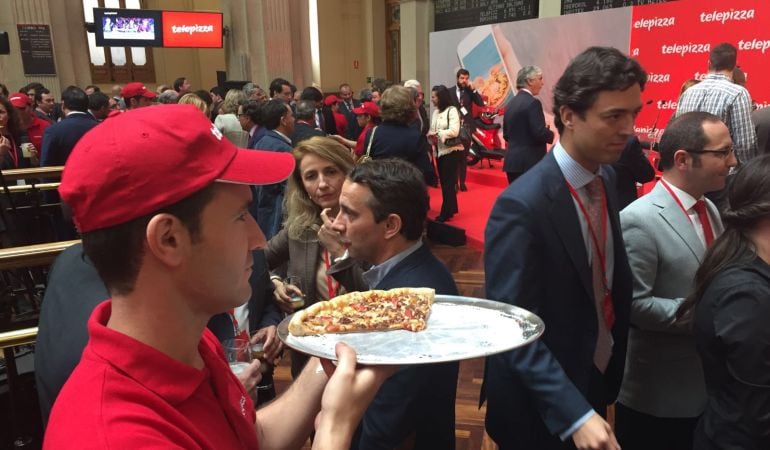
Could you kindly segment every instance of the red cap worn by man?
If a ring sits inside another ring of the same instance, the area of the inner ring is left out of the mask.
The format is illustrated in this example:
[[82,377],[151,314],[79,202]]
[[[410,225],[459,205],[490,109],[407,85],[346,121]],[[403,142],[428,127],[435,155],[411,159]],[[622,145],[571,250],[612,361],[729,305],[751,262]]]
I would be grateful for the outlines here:
[[148,89],[141,82],[132,82],[127,84],[122,88],[121,93],[126,105],[126,109],[133,109],[141,107],[151,106],[156,98],[156,93]]
[[[286,394],[256,413],[248,395],[229,368],[218,340],[205,328],[210,317],[238,306],[250,297],[251,251],[265,244],[264,237],[248,210],[251,199],[249,184],[272,184],[288,178],[295,165],[291,154],[235,148],[193,105],[163,105],[126,112],[95,127],[80,140],[67,161],[60,189],[62,198],[72,209],[75,222],[82,234],[83,247],[113,297],[96,307],[88,323],[89,339],[81,360],[57,398],[49,420],[43,447],[52,449],[117,448],[299,448],[309,435],[316,415],[320,412],[314,447],[347,448],[351,433],[338,430],[353,430],[380,383],[392,372],[380,369],[355,370],[355,351],[341,344],[336,347],[340,363],[330,378],[311,363]],[[167,117],[173,117],[184,126],[166,127]],[[324,370],[332,367],[324,360]]]

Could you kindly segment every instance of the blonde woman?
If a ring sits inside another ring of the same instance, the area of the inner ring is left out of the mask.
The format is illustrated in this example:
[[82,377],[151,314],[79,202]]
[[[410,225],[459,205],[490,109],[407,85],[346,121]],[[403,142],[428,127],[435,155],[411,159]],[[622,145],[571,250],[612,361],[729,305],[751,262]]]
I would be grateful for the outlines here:
[[203,113],[208,116],[208,107],[204,100],[203,100],[195,94],[191,93],[187,93],[180,98],[177,103],[180,104],[190,104],[196,107]]
[[214,123],[217,129],[231,142],[235,145],[242,148],[246,148],[248,143],[249,134],[243,130],[236,114],[240,103],[247,98],[245,94],[242,90],[231,89],[227,93],[219,114],[216,118]]

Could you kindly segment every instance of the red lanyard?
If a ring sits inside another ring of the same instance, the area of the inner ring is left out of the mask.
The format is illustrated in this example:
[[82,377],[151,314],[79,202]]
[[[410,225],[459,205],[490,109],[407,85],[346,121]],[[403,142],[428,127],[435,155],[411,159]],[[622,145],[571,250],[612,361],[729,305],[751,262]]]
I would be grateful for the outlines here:
[[328,271],[331,265],[330,258],[328,250],[324,249],[323,255],[326,271],[327,289],[328,295],[328,299],[332,299],[337,295],[339,288],[340,284],[329,275]]
[[606,197],[603,188],[602,191],[602,214],[601,241],[598,240],[597,235],[594,229],[588,213],[580,197],[574,187],[568,182],[567,183],[568,188],[572,196],[577,203],[587,223],[591,238],[602,269],[602,280],[606,289],[608,289],[608,281],[606,275],[605,245],[607,238],[607,210]]
[[233,325],[234,332],[233,337],[236,338],[243,338],[248,339],[248,332],[246,331],[242,331],[239,329],[239,325],[237,320],[235,316],[235,309],[231,309],[229,313],[229,315],[232,321]]
[[687,212],[680,200],[676,194],[666,181],[662,178],[660,178],[660,182],[673,198],[684,214],[693,226],[695,226],[690,216]]

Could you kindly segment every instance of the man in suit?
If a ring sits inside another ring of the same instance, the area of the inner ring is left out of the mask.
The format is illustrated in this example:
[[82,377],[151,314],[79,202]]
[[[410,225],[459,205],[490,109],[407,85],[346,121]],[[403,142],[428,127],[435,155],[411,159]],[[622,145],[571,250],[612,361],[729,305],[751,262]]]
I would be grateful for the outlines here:
[[63,109],[66,116],[63,120],[48,127],[43,134],[42,152],[40,166],[55,166],[64,165],[73,148],[83,135],[99,123],[88,112],[89,101],[88,97],[83,90],[77,87],[71,86],[62,93]]
[[[279,99],[271,99],[262,108],[263,125],[267,130],[264,135],[255,145],[256,149],[280,152],[292,152],[292,146],[291,137],[294,131],[295,121],[292,110],[287,103]],[[251,211],[268,240],[280,230],[283,218],[282,213],[282,206],[286,184],[286,181],[267,185],[256,186]]]
[[314,101],[310,100],[300,100],[296,106],[295,123],[294,132],[291,137],[293,146],[296,146],[300,142],[315,136],[326,136],[326,133],[316,126],[315,119],[316,106]]
[[611,47],[591,47],[572,60],[554,88],[555,123],[562,138],[540,162],[510,185],[498,198],[491,212],[485,234],[485,263],[486,291],[488,298],[518,305],[539,315],[546,324],[545,334],[532,345],[487,358],[481,401],[487,400],[486,429],[501,449],[619,449],[610,425],[605,421],[606,406],[614,401],[623,375],[631,293],[631,277],[619,225],[616,199],[612,196],[613,175],[605,166],[617,160],[633,130],[634,120],[642,106],[640,95],[647,76],[639,64]]
[[728,127],[716,116],[703,112],[690,112],[680,116],[668,124],[659,144],[662,178],[653,190],[624,209],[620,215],[621,226],[633,278],[633,297],[631,308],[627,365],[616,408],[616,430],[618,438],[624,449],[649,449],[672,450],[693,448],[693,431],[706,402],[706,390],[702,367],[691,332],[691,323],[676,320],[676,312],[684,300],[694,289],[693,280],[707,248],[723,229],[717,209],[704,193],[724,189],[727,173],[737,164]]
[[239,105],[237,111],[237,117],[242,129],[250,134],[246,148],[257,149],[256,145],[266,133],[266,128],[261,125],[262,120],[261,115],[261,103],[251,99],[245,99]]
[[353,111],[354,108],[358,108],[361,104],[358,100],[354,99],[350,84],[344,83],[339,86],[339,96],[342,100],[340,107],[340,113],[346,116],[347,124],[345,138],[353,141],[357,140],[362,128],[357,124],[356,115]]
[[[453,102],[460,112],[462,124],[470,129],[471,134],[475,127],[473,113],[473,104],[480,106],[484,106],[485,102],[479,93],[474,89],[470,80],[470,74],[468,70],[461,68],[456,72],[456,85],[452,97]],[[459,169],[459,189],[462,191],[468,191],[465,183],[467,168],[467,161],[463,157]],[[467,153],[470,143],[465,143],[465,152]]]
[[503,136],[507,143],[507,148],[503,168],[510,183],[537,163],[546,154],[546,145],[553,142],[554,134],[546,124],[541,102],[536,98],[543,86],[543,72],[538,66],[525,66],[517,73],[516,86],[519,93],[506,105],[503,126]]
[[753,125],[754,124],[757,137],[757,141],[758,155],[770,153],[770,108],[767,107],[758,109],[752,112],[751,117]]
[[[343,184],[340,197],[340,211],[332,225],[348,245],[348,259],[367,262],[373,266],[363,274],[365,285],[362,289],[390,289],[400,287],[433,287],[438,294],[457,295],[457,289],[450,273],[421,240],[423,228],[429,206],[427,190],[422,175],[414,165],[402,160],[386,160],[375,160],[356,166]],[[392,449],[400,446],[408,435],[415,433],[414,449],[434,449],[451,450],[455,448],[455,398],[459,363],[449,363],[405,366],[383,384],[365,414],[352,442],[351,449]],[[340,262],[337,267],[344,268],[346,263]]]

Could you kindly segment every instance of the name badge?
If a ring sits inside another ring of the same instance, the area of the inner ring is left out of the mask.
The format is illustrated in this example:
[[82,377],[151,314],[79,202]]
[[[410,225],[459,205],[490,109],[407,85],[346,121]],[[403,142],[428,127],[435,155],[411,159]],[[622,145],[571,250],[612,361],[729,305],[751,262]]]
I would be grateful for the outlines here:
[[460,111],[463,116],[467,115],[468,113],[467,109],[464,106],[460,108]]

